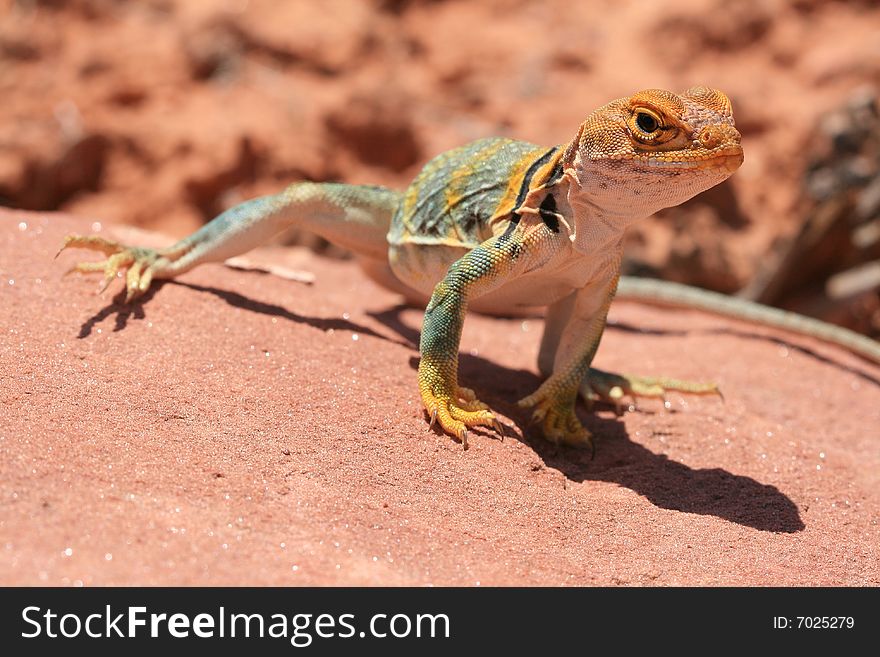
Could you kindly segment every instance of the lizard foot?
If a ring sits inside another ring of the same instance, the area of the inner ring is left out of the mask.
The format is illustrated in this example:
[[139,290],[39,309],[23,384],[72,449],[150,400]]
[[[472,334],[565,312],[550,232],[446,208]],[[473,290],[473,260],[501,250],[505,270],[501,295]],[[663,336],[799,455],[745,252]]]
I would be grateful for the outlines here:
[[665,392],[674,391],[698,395],[717,395],[724,398],[717,384],[710,382],[694,382],[662,377],[646,377],[612,373],[590,367],[589,373],[580,386],[579,393],[589,407],[597,400],[613,404],[621,411],[623,398],[627,395],[633,399],[640,397],[663,399],[665,407],[669,406],[665,399]]
[[78,263],[66,273],[77,272],[81,273],[104,272],[104,282],[100,292],[104,291],[116,277],[119,270],[126,270],[126,295],[125,302],[127,303],[146,292],[159,266],[167,261],[156,249],[128,246],[97,236],[68,235],[64,238],[64,243],[58,254],[69,248],[83,248],[103,252],[107,257],[104,261]]
[[534,408],[531,422],[540,422],[543,435],[545,439],[553,443],[588,449],[595,455],[595,447],[592,439],[592,435],[583,425],[576,415],[573,403],[544,391],[542,387],[532,394],[519,401],[518,406],[522,408]]
[[503,430],[501,425],[487,405],[477,399],[475,394],[471,389],[459,386],[456,395],[435,394],[429,386],[421,388],[423,403],[430,417],[429,429],[438,424],[444,432],[457,438],[462,444],[464,449],[468,449],[468,428],[476,426],[490,426],[503,437]]

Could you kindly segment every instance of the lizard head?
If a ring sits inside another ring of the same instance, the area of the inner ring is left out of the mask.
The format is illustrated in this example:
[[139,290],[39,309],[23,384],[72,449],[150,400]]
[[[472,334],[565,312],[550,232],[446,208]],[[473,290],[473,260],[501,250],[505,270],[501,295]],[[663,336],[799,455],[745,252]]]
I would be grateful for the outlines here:
[[585,200],[606,219],[625,225],[629,221],[650,215],[660,209],[678,204],[728,178],[743,162],[743,153],[728,97],[720,91],[698,85],[681,94],[655,89],[641,91],[630,97],[615,100],[592,113],[581,126],[577,137],[569,144],[563,157],[565,169],[576,181],[575,195],[585,195]]

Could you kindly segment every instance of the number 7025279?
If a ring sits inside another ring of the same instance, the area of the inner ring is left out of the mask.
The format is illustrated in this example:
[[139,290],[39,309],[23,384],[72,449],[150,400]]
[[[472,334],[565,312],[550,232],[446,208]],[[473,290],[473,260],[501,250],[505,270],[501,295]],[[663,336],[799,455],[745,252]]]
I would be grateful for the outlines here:
[[853,629],[855,624],[854,617],[848,616],[797,616],[793,618],[782,616],[776,616],[773,620],[773,627],[776,629]]

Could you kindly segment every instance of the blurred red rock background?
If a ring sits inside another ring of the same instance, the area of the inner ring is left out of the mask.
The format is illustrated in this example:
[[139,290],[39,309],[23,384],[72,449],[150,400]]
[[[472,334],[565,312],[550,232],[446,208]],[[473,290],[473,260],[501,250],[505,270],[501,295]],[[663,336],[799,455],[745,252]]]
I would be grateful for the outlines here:
[[[698,83],[721,88],[731,96],[746,150],[745,165],[727,184],[639,224],[630,235],[628,270],[744,295],[822,317],[876,336],[880,333],[880,138],[876,91],[880,86],[880,4],[871,1],[827,2],[820,0],[699,0],[685,4],[616,0],[526,2],[522,0],[325,0],[321,2],[269,0],[0,0],[0,204],[34,210],[62,210],[102,221],[123,222],[182,236],[245,198],[272,192],[297,179],[334,180],[404,186],[427,159],[446,149],[486,135],[505,135],[544,144],[568,141],[587,112],[609,100],[649,86],[681,90]],[[296,236],[314,247],[325,248],[308,237]]]

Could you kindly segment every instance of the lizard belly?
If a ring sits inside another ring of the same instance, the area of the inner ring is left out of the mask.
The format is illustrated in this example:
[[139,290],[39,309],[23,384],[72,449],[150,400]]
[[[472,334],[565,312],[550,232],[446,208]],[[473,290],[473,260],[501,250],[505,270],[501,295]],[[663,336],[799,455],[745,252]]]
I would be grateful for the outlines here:
[[543,307],[551,305],[575,291],[582,288],[608,270],[604,259],[595,260],[583,257],[573,258],[561,254],[554,260],[511,280],[489,293],[475,300],[472,306],[475,310],[494,312],[496,308],[507,308],[509,314],[510,310]]
[[[469,305],[472,309],[493,314],[516,315],[527,309],[548,306],[565,297],[605,273],[619,255],[615,253],[603,258],[582,256],[572,257],[569,249],[561,249],[552,260],[513,278],[492,291],[471,301]],[[443,279],[452,264],[471,249],[464,247],[409,242],[392,246],[389,250],[389,263],[394,274],[402,283],[429,298],[436,284]]]

